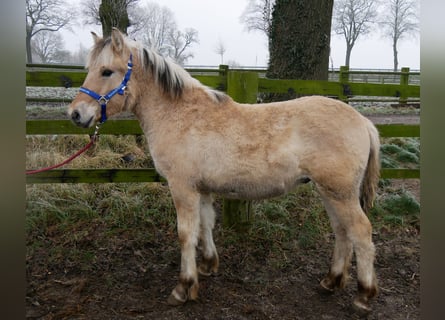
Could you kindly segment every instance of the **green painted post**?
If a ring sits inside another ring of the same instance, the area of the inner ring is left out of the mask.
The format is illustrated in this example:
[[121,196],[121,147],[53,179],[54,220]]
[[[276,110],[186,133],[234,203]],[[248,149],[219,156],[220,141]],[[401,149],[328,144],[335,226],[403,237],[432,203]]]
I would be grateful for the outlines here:
[[339,72],[339,81],[341,85],[341,91],[339,95],[339,99],[347,103],[348,101],[349,81],[349,66],[341,66]]
[[404,86],[401,91],[400,94],[399,103],[402,105],[406,104],[408,99],[405,88],[404,89],[405,85],[407,87],[409,83],[409,74],[410,68],[406,67],[403,67],[402,69],[401,67],[400,84],[402,86]]
[[[233,71],[228,71],[227,76],[227,94],[232,97],[236,101],[242,103],[256,103],[258,91],[258,74],[255,72]],[[223,204],[223,225],[227,227],[235,227],[239,228],[246,227],[252,219],[251,208],[251,201],[234,199],[224,199]]]

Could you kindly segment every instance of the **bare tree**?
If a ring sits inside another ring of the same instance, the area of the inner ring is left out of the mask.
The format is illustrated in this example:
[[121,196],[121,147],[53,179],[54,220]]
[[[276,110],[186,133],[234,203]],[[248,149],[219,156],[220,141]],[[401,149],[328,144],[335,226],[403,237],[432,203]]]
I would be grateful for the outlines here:
[[343,35],[346,42],[346,50],[345,65],[350,66],[350,58],[352,50],[358,38],[369,33],[372,29],[372,27],[376,21],[377,13],[377,0],[334,0],[333,26],[334,32],[339,35]]
[[178,64],[184,65],[186,61],[194,56],[193,53],[186,51],[193,43],[199,43],[198,36],[198,31],[192,28],[187,28],[184,33],[179,30],[176,30],[170,34],[169,38],[171,47],[170,55]]
[[40,32],[46,31],[51,32],[57,31],[64,27],[67,27],[76,15],[75,10],[69,7],[64,0],[26,0],[26,46],[27,62],[32,64],[32,52],[31,41],[34,36]]
[[165,6],[162,7],[158,4],[154,2],[149,2],[144,6],[139,8],[138,12],[141,17],[140,23],[141,25],[138,32],[134,32],[133,36],[140,38],[143,43],[156,50],[161,54],[165,56],[168,56],[170,52],[170,48],[169,37],[177,31],[177,27],[172,10]]
[[221,64],[225,63],[224,62],[224,55],[226,51],[226,46],[224,42],[223,42],[221,38],[220,38],[218,42],[215,46],[214,48],[214,52],[221,56]]
[[247,31],[259,31],[264,33],[268,38],[270,32],[272,20],[272,13],[275,0],[249,0],[249,1],[240,18],[240,21],[245,24]]
[[78,50],[72,53],[69,60],[70,63],[75,64],[83,65],[86,63],[88,54],[90,49],[81,44],[80,42]]
[[63,49],[64,45],[62,37],[59,33],[47,31],[46,30],[36,34],[33,38],[31,43],[32,47],[32,51],[37,57],[38,61],[42,63],[61,62],[60,59],[63,54]]
[[189,59],[193,57],[193,53],[187,50],[195,43],[199,43],[198,34],[197,30],[190,28],[185,29],[185,31],[180,31],[177,26],[173,11],[165,6],[161,6],[154,2],[148,2],[145,6],[139,7],[132,12],[132,21],[137,21],[131,34],[133,37],[138,38],[146,45],[156,50],[162,55],[170,57],[180,64],[184,64]]
[[[195,29],[189,28],[184,31],[178,30],[177,24],[172,10],[165,6],[161,6],[155,2],[149,2],[143,5],[139,5],[137,0],[106,0],[107,2],[116,3],[115,10],[128,13],[129,23],[127,33],[132,37],[138,39],[147,46],[156,50],[161,54],[165,56],[169,56],[182,64],[194,55],[188,50],[193,43],[199,43],[198,37],[198,33]],[[101,24],[100,13],[101,0],[83,0],[83,11],[85,18],[84,22],[90,24]]]
[[409,35],[414,35],[419,33],[419,20],[418,16],[419,6],[419,0],[388,0],[385,4],[383,18],[381,22],[383,27],[384,36],[392,40],[394,71],[398,71],[398,49],[397,51],[398,42]]

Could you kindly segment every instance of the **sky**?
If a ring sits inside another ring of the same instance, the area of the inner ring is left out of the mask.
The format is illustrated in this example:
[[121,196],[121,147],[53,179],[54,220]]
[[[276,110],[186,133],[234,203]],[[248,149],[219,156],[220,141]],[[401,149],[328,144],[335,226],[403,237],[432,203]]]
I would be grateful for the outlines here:
[[[249,0],[225,0],[221,1],[201,0],[153,0],[159,4],[170,8],[173,12],[179,29],[192,28],[198,30],[199,44],[194,44],[190,49],[194,54],[193,58],[188,60],[186,65],[215,66],[221,64],[221,56],[215,52],[215,47],[220,40],[226,47],[224,58],[225,63],[230,60],[235,61],[242,66],[267,66],[268,60],[267,39],[261,32],[247,32],[245,25],[240,22],[240,17]],[[379,69],[393,69],[393,57],[390,39],[383,38],[380,33],[376,32],[358,39],[352,51],[350,64],[350,68]],[[80,21],[72,27],[73,32],[66,30],[62,31],[66,49],[72,51],[77,51],[81,44],[89,49],[93,44],[90,30],[100,34],[101,30],[100,26],[90,25],[85,26]],[[409,67],[413,70],[420,69],[420,38],[402,40],[399,44],[398,50],[399,67]],[[330,67],[338,68],[344,64],[346,47],[344,37],[336,35],[331,35],[331,56]],[[139,0],[140,5],[150,0]]]

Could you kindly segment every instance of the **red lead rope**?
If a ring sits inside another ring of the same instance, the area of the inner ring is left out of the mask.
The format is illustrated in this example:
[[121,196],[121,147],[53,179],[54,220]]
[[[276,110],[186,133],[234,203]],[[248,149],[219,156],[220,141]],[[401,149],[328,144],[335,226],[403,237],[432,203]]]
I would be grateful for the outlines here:
[[96,128],[96,133],[92,136],[90,141],[87,145],[67,159],[61,163],[48,167],[40,169],[32,170],[27,170],[25,175],[29,175],[47,171],[57,168],[58,168],[70,162],[79,156],[90,148],[94,143],[96,141],[98,128]]

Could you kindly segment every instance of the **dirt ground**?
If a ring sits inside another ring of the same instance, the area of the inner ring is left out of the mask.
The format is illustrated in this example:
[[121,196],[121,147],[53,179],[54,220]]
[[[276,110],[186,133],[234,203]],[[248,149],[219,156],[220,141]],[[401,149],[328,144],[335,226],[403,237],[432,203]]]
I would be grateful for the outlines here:
[[[352,310],[351,302],[356,290],[356,275],[354,262],[351,272],[351,278],[347,288],[330,295],[321,294],[318,290],[318,283],[328,270],[334,239],[332,234],[309,249],[281,248],[282,264],[276,264],[276,253],[247,239],[230,245],[223,245],[221,227],[216,227],[215,240],[220,256],[220,266],[219,273],[208,278],[200,277],[200,287],[199,300],[179,307],[169,307],[165,301],[178,280],[180,254],[175,235],[165,235],[160,229],[155,241],[135,242],[125,234],[107,238],[106,225],[98,221],[92,232],[75,245],[81,251],[94,252],[94,263],[86,268],[79,262],[59,257],[55,265],[47,249],[63,240],[63,236],[49,233],[42,250],[27,255],[26,268],[27,274],[26,319],[240,319],[356,319],[361,318]],[[414,227],[393,229],[384,228],[373,234],[376,251],[376,268],[380,291],[378,296],[372,303],[373,311],[365,319],[420,319],[420,231]],[[411,191],[419,201],[419,180],[397,181]],[[406,122],[394,117],[391,123]]]
[[[136,244],[124,236],[110,239],[106,247],[95,248],[95,264],[85,272],[77,261],[66,261],[62,264],[52,265],[46,251],[36,252],[27,267],[28,285],[26,302],[28,319],[356,319],[361,318],[352,310],[351,301],[356,289],[354,263],[351,274],[352,278],[346,289],[329,296],[318,292],[318,283],[328,268],[333,242],[332,235],[312,249],[290,250],[281,248],[287,264],[279,266],[268,262],[272,253],[266,249],[255,249],[255,245],[247,239],[238,245],[224,246],[219,245],[219,234],[215,236],[221,262],[219,274],[206,278],[200,277],[200,296],[198,302],[191,302],[179,307],[171,307],[166,304],[166,300],[178,277],[180,255],[176,244],[160,234],[159,241]],[[420,319],[420,248],[418,231],[412,227],[405,230],[382,230],[374,236],[377,254],[376,270],[379,281],[380,293],[372,305],[374,310],[366,319]],[[103,233],[105,226],[97,225],[97,237]],[[94,238],[90,243],[80,243],[86,250],[91,249]]]

